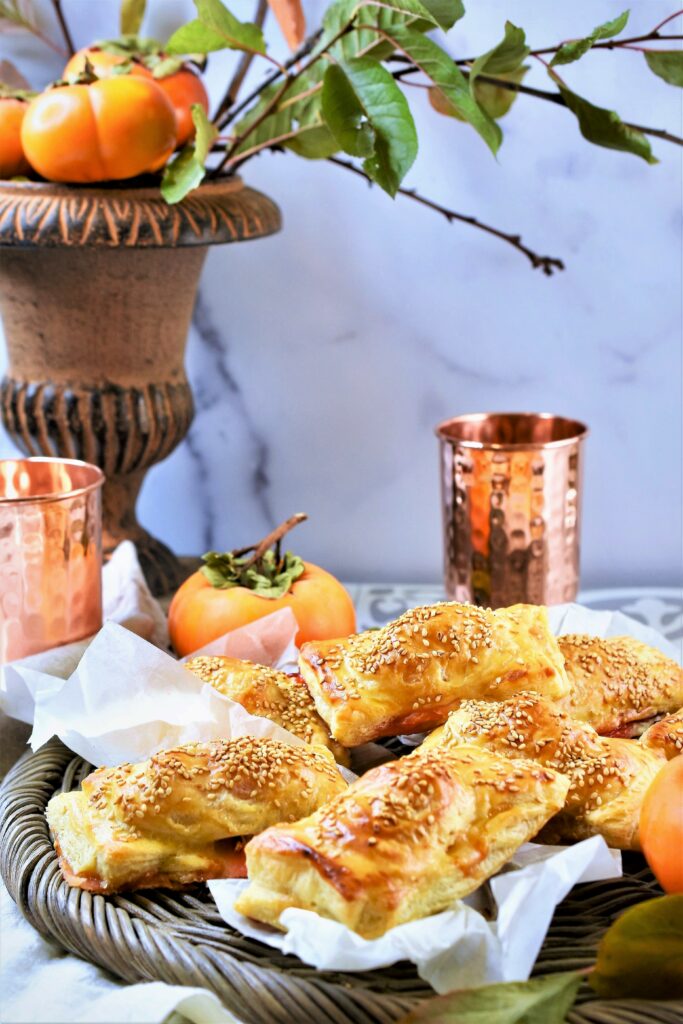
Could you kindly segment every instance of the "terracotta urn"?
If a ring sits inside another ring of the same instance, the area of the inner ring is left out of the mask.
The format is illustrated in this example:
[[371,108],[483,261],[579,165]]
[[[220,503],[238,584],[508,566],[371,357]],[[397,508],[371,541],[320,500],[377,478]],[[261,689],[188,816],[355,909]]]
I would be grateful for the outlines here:
[[58,455],[96,463],[107,475],[103,495],[103,540],[105,556],[124,538],[135,542],[144,572],[155,594],[175,588],[182,573],[177,557],[138,523],[134,506],[147,469],[165,458],[186,435],[193,416],[193,399],[184,368],[184,352],[198,281],[209,245],[238,242],[275,233],[281,226],[279,209],[271,200],[234,177],[204,184],[175,207],[166,204],[157,187],[72,186],[27,182],[0,182],[0,308],[8,352],[8,369],[0,387],[3,425],[20,449],[29,455]]

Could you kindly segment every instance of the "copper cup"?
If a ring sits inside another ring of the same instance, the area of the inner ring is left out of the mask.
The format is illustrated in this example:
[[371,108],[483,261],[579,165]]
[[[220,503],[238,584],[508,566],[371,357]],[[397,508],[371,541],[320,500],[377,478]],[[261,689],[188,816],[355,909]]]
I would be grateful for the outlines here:
[[99,468],[84,462],[54,458],[0,459],[0,664],[90,635],[102,625],[101,573],[102,563],[101,530],[101,492],[104,476]]
[[545,413],[466,414],[443,422],[435,429],[440,443],[446,591],[450,599],[496,608],[518,603],[553,604],[574,600],[579,587],[580,513],[583,442],[589,432],[585,425],[577,421]]

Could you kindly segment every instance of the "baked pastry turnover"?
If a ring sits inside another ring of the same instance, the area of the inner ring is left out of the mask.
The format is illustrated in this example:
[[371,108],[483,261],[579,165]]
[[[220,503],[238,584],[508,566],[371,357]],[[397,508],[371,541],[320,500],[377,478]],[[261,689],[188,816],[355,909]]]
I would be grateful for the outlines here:
[[562,806],[569,782],[553,771],[530,761],[511,761],[475,746],[415,753],[369,771],[344,792],[310,816],[293,824],[271,827],[246,845],[249,885],[234,905],[239,912],[278,927],[281,913],[290,906],[307,909],[343,923],[365,938],[376,938],[394,926],[438,912],[472,891],[504,864]]
[[349,758],[345,749],[331,738],[328,728],[318,714],[311,696],[301,677],[297,675],[292,676],[280,671],[248,661],[221,656],[198,656],[186,661],[185,666],[203,681],[242,706],[252,714],[270,719],[308,743],[316,743],[328,747],[339,762],[348,765]]
[[557,638],[570,683],[570,691],[560,704],[572,718],[588,723],[601,734],[612,734],[628,737],[637,736],[657,716],[675,711],[683,705],[683,669],[656,649],[629,636],[603,638],[581,635],[567,635]]
[[81,790],[55,795],[48,804],[47,815],[64,878],[70,885],[100,893],[161,886],[175,888],[212,878],[245,877],[244,840],[276,822],[294,820],[311,812],[347,788],[330,753],[324,747],[292,746],[273,740],[244,737],[235,740],[188,744],[156,754],[146,762],[96,770],[83,781]]
[[683,708],[674,713],[660,720],[648,728],[640,738],[640,744],[651,750],[662,753],[668,760],[683,754]]
[[341,640],[304,643],[301,650],[299,668],[318,710],[336,740],[349,747],[385,736],[426,731],[444,722],[450,710],[465,698],[500,700],[522,689],[537,691],[551,698],[561,698],[570,691],[562,656],[548,625],[546,610],[539,606],[519,605],[493,611],[453,602],[413,609],[380,630],[360,633]]
[[512,757],[530,758],[567,776],[570,784],[565,806],[541,834],[542,841],[553,843],[586,838],[595,834],[601,834],[611,847],[640,850],[638,832],[640,808],[647,789],[664,762],[663,754],[647,749],[634,740],[599,736],[592,727],[574,720],[537,694],[526,693],[499,703],[465,701],[449,718],[445,725],[427,737],[423,745],[427,750],[440,747],[457,749],[463,744],[473,744]]

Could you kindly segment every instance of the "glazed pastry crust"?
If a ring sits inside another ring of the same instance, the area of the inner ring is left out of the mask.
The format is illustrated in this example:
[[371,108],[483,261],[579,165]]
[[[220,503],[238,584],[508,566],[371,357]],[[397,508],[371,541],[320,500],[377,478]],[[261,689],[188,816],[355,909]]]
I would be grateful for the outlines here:
[[236,839],[253,835],[277,822],[296,820],[347,788],[329,751],[325,747],[289,746],[274,740],[243,737],[236,740],[189,744],[156,754],[146,762],[99,769],[83,780],[82,790],[56,795],[48,803],[47,816],[64,876],[70,884],[98,892],[110,892],[161,885],[180,887],[195,881],[244,873]]
[[475,747],[419,752],[371,770],[338,797],[301,822],[270,828],[247,844],[246,853],[250,884],[234,905],[242,913],[280,928],[279,915],[289,907],[304,908],[341,922],[365,938],[376,938],[394,926],[441,911],[472,891],[497,870],[562,806],[568,786],[567,780],[551,770],[527,761],[514,762]]
[[638,831],[640,808],[647,789],[663,764],[662,754],[647,749],[634,740],[599,736],[592,727],[574,720],[537,694],[526,693],[499,703],[465,701],[449,718],[445,725],[426,738],[423,748],[457,748],[463,744],[475,744],[511,757],[533,758],[539,763],[567,776],[570,784],[565,805],[541,833],[542,840],[553,843],[586,838],[595,834],[602,835],[611,847],[630,850],[640,850]]
[[385,736],[426,731],[444,722],[450,710],[466,697],[498,701],[522,689],[533,690],[555,699],[568,694],[569,686],[557,642],[549,628],[545,608],[523,604],[493,611],[462,604],[446,602],[409,611],[381,630],[364,632],[341,640],[304,643],[300,656],[300,671],[322,718],[326,721],[334,738],[346,746],[353,746]]
[[270,719],[308,743],[326,746],[331,750],[338,762],[348,766],[349,758],[344,748],[333,740],[326,725],[317,712],[312,698],[300,675],[291,676],[280,671],[248,661],[221,656],[198,656],[187,661],[184,665],[204,682],[209,684],[229,698],[240,704],[252,714]]
[[662,753],[668,760],[683,754],[683,708],[672,714],[662,719],[651,726],[644,732],[640,739],[641,745],[651,750]]
[[657,716],[675,711],[683,705],[683,669],[656,649],[628,636],[601,638],[573,634],[557,638],[570,682],[570,691],[560,705],[573,719],[585,722],[602,734],[618,734],[628,738],[637,735],[645,723]]

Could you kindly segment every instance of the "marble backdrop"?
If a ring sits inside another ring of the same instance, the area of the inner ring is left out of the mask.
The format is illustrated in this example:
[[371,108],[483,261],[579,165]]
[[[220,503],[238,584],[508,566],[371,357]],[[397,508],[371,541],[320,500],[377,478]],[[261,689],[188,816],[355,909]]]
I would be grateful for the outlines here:
[[[148,477],[140,503],[141,520],[181,553],[248,544],[292,511],[306,510],[312,521],[299,529],[298,549],[350,580],[437,580],[441,555],[435,422],[450,415],[476,410],[550,410],[586,420],[592,431],[586,451],[582,584],[680,583],[683,574],[682,475],[681,149],[653,139],[661,163],[651,168],[637,158],[589,146],[580,138],[572,115],[553,105],[522,96],[505,122],[506,138],[497,163],[470,129],[432,114],[420,90],[413,90],[422,150],[407,182],[436,199],[522,236],[533,248],[565,259],[566,273],[547,279],[507,246],[464,225],[454,225],[402,198],[393,201],[335,166],[304,162],[290,155],[265,155],[248,164],[248,182],[272,195],[283,208],[285,230],[276,237],[209,253],[188,344],[188,365],[198,411],[187,441]],[[578,91],[636,123],[681,131],[681,93],[652,76],[637,53],[600,52],[565,70],[568,82]],[[537,47],[584,31],[622,9],[614,0],[576,0],[572,5],[540,4],[531,0],[489,0],[476,5],[453,40],[460,53],[480,52],[498,40],[506,17],[525,27]],[[65,0],[80,44],[114,31],[116,5],[108,0]],[[36,84],[58,74],[33,45],[14,37],[0,39],[3,56],[10,55]],[[192,10],[184,0],[152,0],[148,29],[163,36]],[[667,1],[634,4],[633,34],[646,30],[674,9]],[[208,81],[217,96],[230,58],[213,59]],[[236,0],[232,10],[246,18],[251,7]],[[541,67],[527,81],[545,88]],[[323,4],[307,4],[312,21]],[[3,436],[0,454],[13,450]]]

